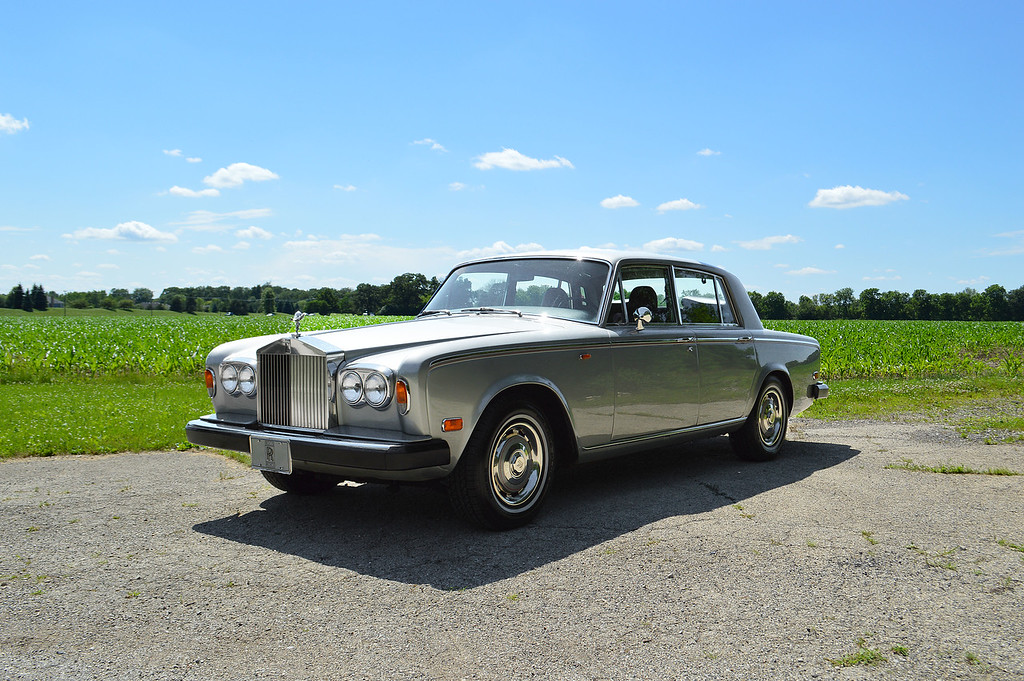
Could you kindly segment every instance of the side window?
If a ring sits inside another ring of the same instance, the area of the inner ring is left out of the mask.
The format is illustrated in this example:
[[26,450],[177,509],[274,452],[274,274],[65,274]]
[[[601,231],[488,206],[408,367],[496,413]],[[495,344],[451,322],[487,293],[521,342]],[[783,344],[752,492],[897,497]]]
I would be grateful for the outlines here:
[[[622,290],[625,296],[627,316],[623,323],[631,323],[634,313],[641,307],[646,307],[652,311],[652,323],[677,323],[675,306],[671,297],[671,293],[669,268],[657,266],[628,266],[623,268],[621,276]],[[612,302],[616,303],[614,312],[621,312],[621,303],[616,292]]]
[[716,286],[716,290],[722,318],[722,323],[728,325],[736,325],[737,322],[732,310],[726,290],[723,281],[717,277],[715,278]]
[[736,324],[721,278],[709,274],[685,269],[675,269],[676,293],[679,299],[680,311],[683,323],[698,324]]

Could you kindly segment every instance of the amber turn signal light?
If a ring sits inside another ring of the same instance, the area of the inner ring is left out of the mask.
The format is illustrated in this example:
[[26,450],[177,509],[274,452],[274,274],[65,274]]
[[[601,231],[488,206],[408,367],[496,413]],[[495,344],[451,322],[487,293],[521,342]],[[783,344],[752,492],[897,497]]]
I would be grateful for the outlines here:
[[442,421],[442,432],[453,432],[462,430],[463,426],[463,418],[449,418]]

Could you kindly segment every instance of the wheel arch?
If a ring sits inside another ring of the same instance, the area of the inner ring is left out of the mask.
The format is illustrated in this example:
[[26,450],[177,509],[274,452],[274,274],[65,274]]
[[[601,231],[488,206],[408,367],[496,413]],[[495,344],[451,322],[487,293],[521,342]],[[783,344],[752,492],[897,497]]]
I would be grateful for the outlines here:
[[502,409],[517,402],[527,402],[535,405],[547,421],[555,442],[555,452],[559,466],[569,466],[578,460],[578,447],[573,426],[564,402],[552,388],[544,384],[531,383],[509,386],[497,392],[490,400],[478,419],[475,428],[480,428],[483,414],[494,409]]

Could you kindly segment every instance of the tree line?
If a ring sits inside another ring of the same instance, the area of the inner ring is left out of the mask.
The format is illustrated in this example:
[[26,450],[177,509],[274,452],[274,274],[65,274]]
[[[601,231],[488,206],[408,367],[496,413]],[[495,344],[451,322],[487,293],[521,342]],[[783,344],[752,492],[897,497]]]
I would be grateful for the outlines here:
[[877,288],[867,288],[856,297],[852,288],[844,288],[835,292],[800,297],[796,303],[790,302],[780,293],[774,291],[763,295],[755,291],[748,293],[761,319],[843,319],[985,321],[1024,321],[1024,286],[1008,291],[1001,285],[994,284],[980,292],[970,287],[956,293],[930,293],[920,288],[910,294],[898,291],[882,291]]
[[5,296],[0,293],[0,306],[26,310],[44,310],[54,304],[83,309],[91,308],[112,310],[161,309],[184,313],[211,312],[237,315],[305,312],[326,314],[339,313],[387,315],[412,315],[418,313],[439,285],[437,278],[428,279],[422,274],[406,273],[396,277],[386,285],[360,284],[354,288],[337,289],[326,287],[307,289],[286,288],[267,283],[250,287],[206,286],[184,287],[167,287],[157,296],[149,288],[73,291],[64,293],[46,292],[43,286],[33,284],[31,298],[41,296],[39,305],[27,302],[30,297],[19,283]]
[[[45,309],[55,302],[74,308],[104,308],[113,310],[164,309],[184,313],[209,312],[235,315],[303,312],[329,314],[338,313],[393,315],[417,314],[439,285],[437,278],[428,279],[422,274],[406,273],[396,277],[386,285],[360,284],[352,289],[323,287],[308,289],[285,288],[268,283],[250,287],[206,286],[165,288],[158,297],[148,288],[68,292],[60,296],[36,283],[27,291],[19,283],[5,296],[0,293],[0,306],[28,311]],[[983,291],[967,288],[957,293],[930,293],[922,289],[909,293],[868,288],[855,295],[851,287],[834,292],[801,297],[794,303],[775,290],[765,294],[750,290],[749,296],[761,319],[822,319],[1024,321],[1024,286],[1008,291],[1002,285],[992,284]]]

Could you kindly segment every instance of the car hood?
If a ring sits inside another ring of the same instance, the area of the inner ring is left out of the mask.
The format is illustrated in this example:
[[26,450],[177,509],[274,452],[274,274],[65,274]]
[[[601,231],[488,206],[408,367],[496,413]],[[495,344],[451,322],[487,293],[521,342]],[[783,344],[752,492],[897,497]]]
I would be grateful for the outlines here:
[[347,360],[378,353],[437,344],[453,341],[491,337],[517,337],[517,342],[525,342],[529,336],[554,334],[568,325],[579,326],[575,323],[546,317],[486,313],[482,314],[458,314],[451,316],[441,316],[335,330],[305,333],[300,335],[299,340],[308,340],[311,344],[332,346],[344,353]]

